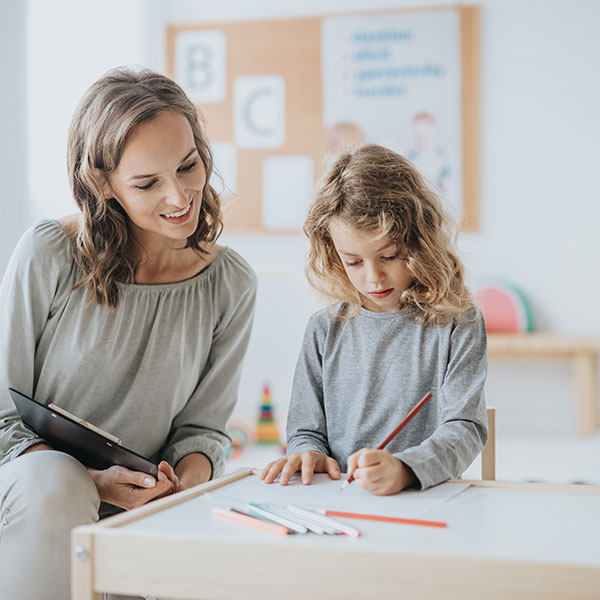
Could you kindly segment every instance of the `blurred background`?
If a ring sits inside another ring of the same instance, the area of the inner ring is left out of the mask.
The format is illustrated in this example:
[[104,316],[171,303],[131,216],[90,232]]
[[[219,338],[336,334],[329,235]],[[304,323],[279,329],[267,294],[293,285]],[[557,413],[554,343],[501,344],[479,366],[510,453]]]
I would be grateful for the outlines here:
[[[478,123],[479,167],[479,228],[459,234],[459,248],[471,286],[488,279],[508,280],[518,287],[529,301],[536,331],[600,337],[600,256],[598,170],[600,135],[600,38],[597,33],[600,5],[596,0],[481,0],[479,23]],[[66,176],[66,137],[70,117],[84,90],[108,69],[124,64],[142,65],[167,74],[167,26],[320,17],[427,7],[429,2],[393,0],[252,0],[223,0],[219,3],[200,0],[105,0],[101,3],[82,0],[0,0],[1,130],[0,159],[2,216],[0,220],[0,272],[3,272],[16,241],[27,227],[42,218],[57,218],[75,211]],[[486,392],[488,404],[497,408],[497,477],[501,479],[600,483],[600,435],[596,432],[586,437],[576,436],[574,367],[567,361],[491,360]],[[221,242],[242,254],[258,272],[259,288],[255,327],[243,375],[238,408],[231,423],[252,440],[266,384],[269,388],[273,416],[282,436],[295,363],[307,318],[322,305],[306,285],[303,271],[307,247],[302,233],[233,233],[226,230]],[[247,445],[233,460],[259,463],[279,451],[277,445],[255,455]],[[455,4],[437,0],[436,7]]]

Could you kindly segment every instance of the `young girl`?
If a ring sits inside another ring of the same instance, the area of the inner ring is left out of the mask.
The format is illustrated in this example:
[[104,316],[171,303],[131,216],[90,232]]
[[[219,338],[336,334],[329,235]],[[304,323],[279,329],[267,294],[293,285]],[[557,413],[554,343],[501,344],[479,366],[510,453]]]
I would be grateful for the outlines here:
[[[481,313],[475,308],[463,280],[463,266],[452,248],[452,229],[436,195],[428,188],[411,163],[392,151],[376,145],[368,145],[339,157],[325,174],[303,229],[311,242],[307,273],[313,286],[336,304],[315,314],[309,321],[295,375],[287,426],[288,456],[268,464],[261,476],[269,484],[279,475],[281,484],[286,486],[294,472],[301,471],[303,483],[310,484],[313,472],[327,472],[334,480],[340,478],[340,469],[354,474],[355,484],[376,495],[396,494],[408,486],[424,489],[461,474],[482,449],[488,436],[483,389],[487,371],[486,332]],[[374,450],[428,390],[434,396],[384,450]]]

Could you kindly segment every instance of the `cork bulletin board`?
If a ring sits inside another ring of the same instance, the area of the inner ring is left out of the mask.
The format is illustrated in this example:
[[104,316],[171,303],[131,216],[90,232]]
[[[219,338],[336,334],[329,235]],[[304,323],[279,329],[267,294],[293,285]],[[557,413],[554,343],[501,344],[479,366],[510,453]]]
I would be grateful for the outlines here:
[[167,73],[180,84],[205,117],[219,177],[211,181],[224,200],[226,233],[286,233],[299,231],[318,176],[338,151],[366,142],[380,143],[408,157],[453,210],[467,232],[479,229],[479,194],[478,7],[462,6],[321,17],[167,25]]

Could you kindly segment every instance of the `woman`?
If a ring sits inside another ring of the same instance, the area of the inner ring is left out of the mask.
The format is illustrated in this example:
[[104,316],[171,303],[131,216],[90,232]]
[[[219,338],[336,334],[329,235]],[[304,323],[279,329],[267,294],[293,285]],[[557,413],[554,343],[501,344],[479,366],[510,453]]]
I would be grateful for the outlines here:
[[[257,283],[250,266],[232,250],[215,244],[222,228],[219,198],[209,183],[212,165],[210,150],[195,107],[172,80],[152,72],[114,69],[90,87],[75,111],[69,132],[68,167],[71,185],[80,213],[57,221],[42,221],[24,234],[14,252],[0,288],[0,566],[10,577],[0,576],[0,598],[69,598],[69,530],[120,509],[128,509],[218,476],[224,468],[223,446],[230,442],[225,426],[235,404],[242,360],[248,344]],[[7,391],[10,386],[44,403],[52,402],[118,436],[125,446],[160,463],[157,479],[116,466],[100,472],[88,469],[68,455],[54,451],[21,423]]]

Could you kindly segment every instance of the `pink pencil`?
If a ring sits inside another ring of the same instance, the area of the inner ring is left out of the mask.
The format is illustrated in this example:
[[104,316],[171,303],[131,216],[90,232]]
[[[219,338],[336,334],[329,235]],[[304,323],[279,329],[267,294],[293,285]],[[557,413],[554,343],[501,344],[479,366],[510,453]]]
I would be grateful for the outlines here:
[[277,524],[268,522],[255,517],[231,510],[215,507],[212,510],[215,515],[225,518],[266,531],[280,535],[287,535],[290,533],[287,528]]
[[[413,408],[402,421],[385,439],[377,448],[379,450],[385,448],[390,441],[394,438],[431,398],[432,396],[431,392],[428,392]],[[344,488],[354,480],[352,473],[348,478],[344,483],[340,489],[341,492]]]

